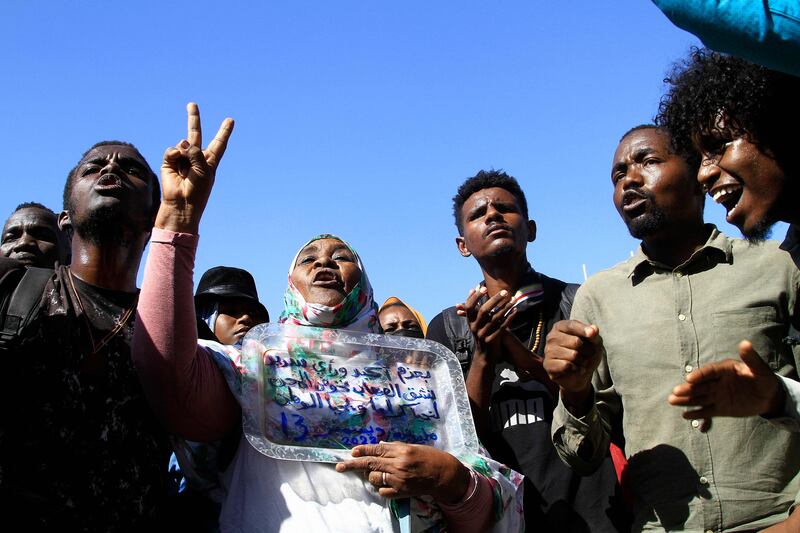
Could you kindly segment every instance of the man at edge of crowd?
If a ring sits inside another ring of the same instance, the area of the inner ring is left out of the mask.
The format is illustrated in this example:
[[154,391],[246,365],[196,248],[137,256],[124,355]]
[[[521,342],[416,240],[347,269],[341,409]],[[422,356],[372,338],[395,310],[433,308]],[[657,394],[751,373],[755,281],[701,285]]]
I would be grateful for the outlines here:
[[614,466],[606,449],[601,468],[591,476],[582,477],[570,471],[558,458],[550,440],[550,423],[556,402],[555,391],[542,366],[544,338],[554,322],[567,317],[576,286],[548,277],[533,270],[527,259],[527,245],[536,239],[536,223],[529,219],[526,198],[517,181],[502,171],[479,171],[461,185],[454,199],[454,214],[458,235],[456,242],[459,254],[476,259],[483,275],[482,283],[470,291],[465,303],[446,309],[432,320],[428,329],[427,338],[441,343],[457,354],[465,371],[468,391],[479,436],[491,455],[525,475],[524,506],[526,526],[532,530],[560,532],[610,532],[625,529],[627,516],[618,494]]
[[[698,150],[702,157],[697,179],[711,198],[726,209],[726,220],[740,229],[746,238],[754,242],[765,240],[774,222],[783,221],[792,224],[782,247],[790,253],[796,264],[800,266],[800,170],[796,161],[793,136],[785,131],[800,119],[800,78],[767,69],[742,59],[704,50],[693,50],[689,57],[675,68],[668,79],[671,87],[661,102],[657,123],[670,133],[675,146],[683,150]],[[700,369],[687,376],[687,381],[675,390],[673,404],[698,407],[693,417],[761,415],[768,403],[780,403],[785,395],[788,399],[787,412],[800,421],[800,383],[782,376],[779,380],[762,362],[750,343],[743,343],[739,348],[740,360],[728,359]],[[798,337],[794,330],[790,337]]]
[[43,268],[54,268],[55,264],[64,265],[69,263],[70,247],[68,234],[59,228],[57,215],[47,207],[37,202],[25,202],[16,207],[4,224],[0,246],[0,255],[14,259],[25,265]]
[[[130,347],[137,296],[136,279],[139,265],[160,201],[160,189],[157,177],[134,145],[118,141],[103,141],[91,147],[69,173],[64,190],[64,210],[59,217],[60,227],[72,227],[72,266],[59,266],[43,287],[33,320],[0,353],[5,360],[2,382],[3,416],[0,428],[0,490],[8,522],[17,516],[28,530],[111,531],[143,530],[154,525],[166,496],[167,462],[171,451],[167,435],[148,406],[131,360]],[[9,280],[24,265],[12,259],[0,258],[0,279]],[[3,291],[13,291],[16,287],[3,283]],[[7,294],[0,294],[0,301],[7,301]]]
[[[636,497],[633,531],[697,531],[758,530],[784,520],[800,489],[800,434],[782,428],[783,420],[757,417],[715,419],[712,427],[706,427],[697,419],[688,420],[666,402],[673,384],[698,367],[719,360],[735,349],[739,338],[748,338],[772,370],[797,378],[797,354],[783,343],[796,303],[800,274],[790,259],[771,242],[755,247],[744,241],[729,238],[703,222],[704,196],[695,178],[698,164],[690,152],[678,152],[665,132],[652,126],[638,126],[624,135],[614,155],[611,174],[615,205],[633,237],[643,240],[637,256],[591,277],[577,293],[570,320],[557,323],[547,338],[545,369],[560,389],[560,401],[554,415],[552,437],[561,458],[580,473],[595,469],[611,436],[621,426],[629,463],[625,477]],[[769,405],[768,414],[781,413],[782,404]]]

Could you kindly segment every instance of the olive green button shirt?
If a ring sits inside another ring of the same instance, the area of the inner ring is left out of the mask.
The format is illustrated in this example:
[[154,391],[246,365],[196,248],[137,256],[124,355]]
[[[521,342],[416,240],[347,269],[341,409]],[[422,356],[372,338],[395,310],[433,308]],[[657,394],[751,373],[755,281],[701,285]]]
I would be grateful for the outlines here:
[[788,420],[767,420],[760,417],[738,418],[715,418],[709,431],[701,432],[699,422],[682,419],[682,409],[667,404],[668,394],[696,367],[727,358],[738,358],[738,342],[747,338],[776,372],[796,378],[798,356],[783,341],[795,308],[800,274],[789,256],[770,241],[758,246],[725,236],[710,225],[711,234],[706,244],[675,270],[647,259],[640,248],[638,255],[590,278],[577,292],[571,318],[598,326],[606,352],[593,379],[596,404],[586,416],[576,419],[560,402],[555,412],[552,429],[554,443],[562,459],[578,471],[592,471],[607,451],[610,437],[619,440],[621,429],[629,462],[627,480],[636,498],[634,531],[751,531],[784,519],[800,488],[800,435]]

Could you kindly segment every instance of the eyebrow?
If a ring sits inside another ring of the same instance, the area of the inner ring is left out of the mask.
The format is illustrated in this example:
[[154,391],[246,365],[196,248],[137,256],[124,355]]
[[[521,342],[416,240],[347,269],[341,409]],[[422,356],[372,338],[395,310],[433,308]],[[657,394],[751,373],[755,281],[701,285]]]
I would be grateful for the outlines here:
[[633,161],[639,161],[648,155],[649,155],[657,151],[653,148],[648,146],[646,147],[638,148],[633,154]]
[[[123,156],[118,158],[117,161],[120,164],[133,164],[141,168],[145,168],[142,162],[138,159],[134,157]],[[81,166],[90,165],[103,165],[108,163],[109,159],[108,157],[97,156],[83,162]]]
[[[657,150],[649,146],[638,148],[632,153],[631,159],[635,162],[639,162],[648,155],[657,152]],[[628,165],[625,161],[619,161],[612,166],[611,175],[613,176],[616,172],[622,171],[626,169]]]
[[318,249],[317,245],[313,244],[310,244],[305,247],[302,250],[298,256],[303,254],[304,253],[312,251],[317,251]]

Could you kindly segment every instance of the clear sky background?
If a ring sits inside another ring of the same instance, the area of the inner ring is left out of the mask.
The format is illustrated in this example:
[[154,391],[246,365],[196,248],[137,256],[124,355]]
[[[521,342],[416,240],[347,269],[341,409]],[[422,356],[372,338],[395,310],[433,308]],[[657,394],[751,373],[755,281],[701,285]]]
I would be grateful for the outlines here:
[[[619,138],[629,127],[651,120],[664,88],[662,80],[670,65],[700,41],[675,27],[649,0],[380,1],[164,2],[40,2],[5,0],[0,18],[0,87],[1,217],[23,201],[39,201],[59,212],[66,174],[90,145],[99,140],[118,139],[135,143],[157,171],[164,149],[186,137],[185,103],[196,100],[200,106],[207,142],[226,115],[235,118],[236,126],[203,221],[195,277],[214,265],[240,266],[255,274],[261,299],[275,319],[281,311],[288,264],[301,244],[319,232],[335,233],[348,240],[361,254],[379,302],[391,295],[400,296],[430,319],[443,308],[459,302],[481,277],[476,262],[457,254],[451,199],[461,182],[481,169],[503,169],[521,182],[540,235],[527,251],[536,270],[569,281],[581,281],[583,263],[590,274],[625,259],[639,244],[629,237],[611,202],[610,161]],[[707,218],[735,236],[738,230],[724,223],[722,207],[708,201]],[[786,226],[779,226],[774,235],[781,239]]]

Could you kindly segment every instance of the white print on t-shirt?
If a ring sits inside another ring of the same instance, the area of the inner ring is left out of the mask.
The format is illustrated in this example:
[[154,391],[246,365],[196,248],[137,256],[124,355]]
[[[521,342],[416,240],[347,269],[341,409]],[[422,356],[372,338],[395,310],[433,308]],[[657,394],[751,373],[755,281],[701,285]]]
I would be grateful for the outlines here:
[[[511,399],[492,404],[490,411],[491,424],[495,432],[515,426],[549,421],[544,409],[543,397],[533,397],[525,399]],[[549,396],[549,392],[545,386],[535,380],[521,381],[515,371],[509,368],[504,368],[500,374],[500,388],[507,387],[539,392],[543,395]]]
[[542,398],[531,398],[526,400],[510,400],[501,402],[493,405],[490,413],[493,430],[498,431],[519,425],[531,424],[546,421],[544,409],[544,404]]
[[501,381],[500,382],[499,387],[509,386],[522,388],[527,391],[537,391],[549,396],[551,396],[547,388],[539,382],[535,380],[521,381],[515,371],[509,368],[504,368],[500,374]]

